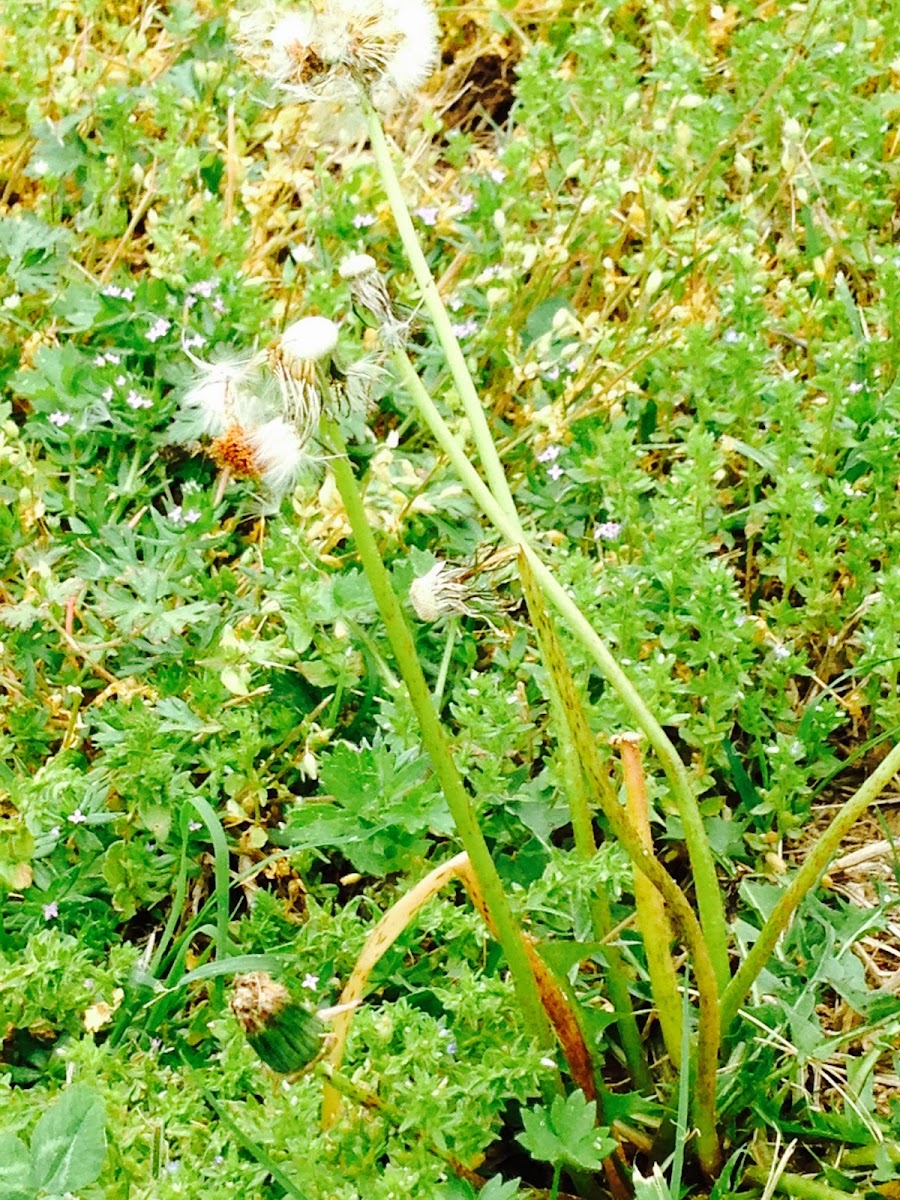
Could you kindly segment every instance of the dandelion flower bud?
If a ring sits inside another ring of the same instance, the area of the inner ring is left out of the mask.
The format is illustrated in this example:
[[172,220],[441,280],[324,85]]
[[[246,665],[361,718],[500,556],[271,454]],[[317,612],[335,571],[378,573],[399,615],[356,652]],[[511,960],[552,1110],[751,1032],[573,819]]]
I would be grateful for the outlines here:
[[262,971],[235,978],[230,1003],[231,1010],[251,1046],[265,1063],[280,1073],[289,1074],[302,1070],[311,1065],[324,1049],[323,1039],[325,1028],[319,1017],[294,1000],[288,988]]

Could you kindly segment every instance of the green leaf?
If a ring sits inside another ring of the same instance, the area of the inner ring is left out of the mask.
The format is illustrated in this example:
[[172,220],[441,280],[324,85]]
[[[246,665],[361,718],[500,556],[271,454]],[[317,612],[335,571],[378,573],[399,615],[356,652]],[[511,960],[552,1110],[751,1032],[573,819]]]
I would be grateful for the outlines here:
[[65,1193],[90,1184],[99,1176],[106,1154],[105,1112],[99,1092],[85,1084],[77,1084],[68,1088],[38,1122],[32,1140],[32,1183],[35,1188],[50,1192]]
[[32,1200],[32,1192],[22,1189],[22,1181],[28,1179],[31,1171],[31,1156],[27,1146],[14,1134],[0,1134],[0,1200]]
[[596,1127],[596,1102],[587,1101],[582,1090],[577,1090],[564,1099],[560,1096],[555,1097],[549,1109],[540,1105],[522,1112],[525,1131],[516,1138],[534,1158],[554,1165],[567,1164],[589,1170],[597,1169],[615,1148],[615,1142],[603,1136],[603,1131]]
[[651,1176],[647,1177],[641,1176],[638,1170],[634,1171],[633,1177],[634,1193],[635,1200],[673,1200],[671,1192],[658,1164],[654,1164]]

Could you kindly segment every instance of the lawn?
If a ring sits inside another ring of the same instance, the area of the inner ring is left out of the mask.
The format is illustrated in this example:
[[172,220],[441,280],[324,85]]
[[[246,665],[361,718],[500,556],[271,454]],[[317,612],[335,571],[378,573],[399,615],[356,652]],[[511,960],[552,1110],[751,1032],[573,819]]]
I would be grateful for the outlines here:
[[0,35],[0,1200],[167,1200],[171,1197],[328,1200],[657,1200],[900,1195],[900,776],[900,378],[900,20],[893,0],[598,3],[356,0],[232,9],[217,0],[4,0]]

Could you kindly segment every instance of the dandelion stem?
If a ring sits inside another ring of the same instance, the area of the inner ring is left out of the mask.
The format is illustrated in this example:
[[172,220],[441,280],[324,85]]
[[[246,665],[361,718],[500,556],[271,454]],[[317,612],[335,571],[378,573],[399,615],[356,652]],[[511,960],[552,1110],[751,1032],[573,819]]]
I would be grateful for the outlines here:
[[419,724],[423,742],[444,794],[461,841],[469,857],[509,967],[526,1028],[542,1048],[552,1046],[552,1035],[519,929],[479,825],[473,806],[455,763],[415,649],[414,642],[366,516],[362,498],[339,431],[333,422],[326,422],[324,431],[334,453],[331,466],[356,543],[357,551],[368,578]]
[[900,743],[897,743],[878,767],[843,805],[827,828],[810,850],[770,914],[752,948],[722,997],[722,1013],[723,1031],[729,1027],[754,981],[767,962],[779,938],[786,929],[795,911],[807,893],[813,888],[849,830],[900,769]]
[[720,991],[730,982],[727,931],[723,902],[716,875],[715,864],[688,772],[670,739],[608,648],[575,603],[524,536],[520,522],[509,518],[471,463],[464,448],[447,425],[418,376],[407,354],[396,348],[391,357],[427,425],[485,515],[511,544],[521,546],[543,593],[563,618],[570,632],[582,643],[622,700],[656,752],[669,781],[682,824],[693,873],[701,925]]
[[489,428],[487,420],[449,316],[420,245],[378,114],[369,102],[364,98],[363,109],[366,116],[371,144],[376,161],[403,245],[444,353],[455,385],[466,413],[490,489],[509,520],[518,528],[519,520],[503,467]]

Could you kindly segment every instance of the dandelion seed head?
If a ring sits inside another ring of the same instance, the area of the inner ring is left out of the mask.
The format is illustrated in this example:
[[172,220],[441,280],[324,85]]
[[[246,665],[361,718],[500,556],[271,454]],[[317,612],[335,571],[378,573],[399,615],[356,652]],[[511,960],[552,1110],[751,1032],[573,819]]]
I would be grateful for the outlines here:
[[325,317],[312,316],[303,318],[293,323],[285,329],[279,341],[281,354],[285,359],[311,362],[317,362],[331,355],[337,347],[339,330],[336,323]]
[[250,442],[261,480],[273,495],[282,496],[293,488],[300,474],[310,461],[306,453],[306,444],[292,423],[278,417],[259,426],[250,436]]
[[247,386],[249,379],[258,363],[258,358],[228,358],[208,363],[190,356],[198,370],[198,375],[181,400],[182,410],[196,418],[199,433],[219,437],[231,423],[248,419],[254,402]]
[[234,422],[226,428],[223,433],[214,439],[209,448],[209,456],[220,469],[227,469],[233,474],[240,477],[259,478],[262,473],[252,432]]
[[448,615],[471,613],[467,601],[469,590],[464,584],[465,572],[453,567],[445,561],[438,561],[426,574],[416,578],[410,586],[409,597],[413,608],[420,620],[433,623]]
[[371,255],[364,253],[358,253],[349,256],[342,261],[338,268],[340,277],[346,280],[351,280],[375,271],[377,267],[376,261]]

